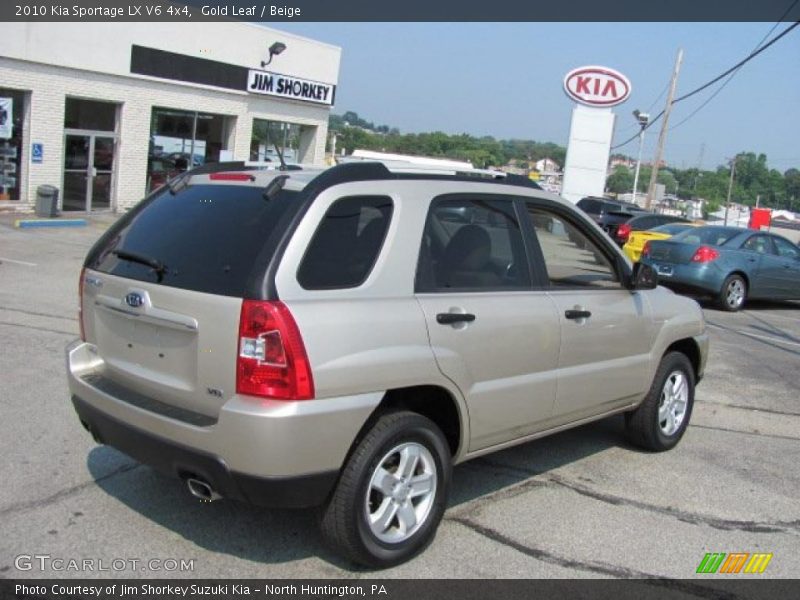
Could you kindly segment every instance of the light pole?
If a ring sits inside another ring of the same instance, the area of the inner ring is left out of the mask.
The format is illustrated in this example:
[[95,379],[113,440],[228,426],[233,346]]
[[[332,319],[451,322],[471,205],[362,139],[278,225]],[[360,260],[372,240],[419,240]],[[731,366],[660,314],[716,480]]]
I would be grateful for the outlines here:
[[640,126],[639,141],[639,148],[637,161],[635,171],[632,201],[636,204],[636,199],[639,175],[643,149],[644,133],[649,121],[649,114],[640,112],[638,109],[633,111],[633,115],[637,120]]
[[731,164],[729,183],[726,202],[724,221],[724,225],[727,226],[728,224],[728,218],[730,206],[732,187],[734,179],[735,170],[736,162],[738,156],[733,157],[735,158],[730,159],[730,166]]

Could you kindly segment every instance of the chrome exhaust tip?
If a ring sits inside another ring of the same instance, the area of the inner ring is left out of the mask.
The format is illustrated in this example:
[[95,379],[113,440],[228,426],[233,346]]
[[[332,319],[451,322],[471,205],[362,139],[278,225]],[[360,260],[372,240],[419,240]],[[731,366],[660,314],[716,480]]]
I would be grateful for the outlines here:
[[221,495],[214,491],[212,487],[205,481],[195,478],[187,478],[186,483],[189,491],[192,495],[201,500],[207,502],[212,502],[221,499]]

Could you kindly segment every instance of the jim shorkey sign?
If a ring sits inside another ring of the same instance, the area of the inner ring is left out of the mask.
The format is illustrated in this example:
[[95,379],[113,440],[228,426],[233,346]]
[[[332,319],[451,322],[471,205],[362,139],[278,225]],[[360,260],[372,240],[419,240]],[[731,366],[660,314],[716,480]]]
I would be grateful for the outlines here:
[[13,121],[13,99],[5,97],[0,97],[0,199],[4,200],[8,199],[8,189],[16,187],[16,161],[17,151],[16,147],[7,141],[12,137]]

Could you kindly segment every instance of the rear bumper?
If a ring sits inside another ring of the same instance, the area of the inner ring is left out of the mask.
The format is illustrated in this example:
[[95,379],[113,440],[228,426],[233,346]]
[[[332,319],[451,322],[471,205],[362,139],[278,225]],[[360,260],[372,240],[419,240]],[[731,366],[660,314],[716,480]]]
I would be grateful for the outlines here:
[[221,496],[257,505],[278,508],[298,508],[320,505],[327,499],[339,475],[337,470],[291,477],[259,477],[232,471],[220,457],[183,446],[172,441],[163,439],[112,418],[74,395],[71,401],[82,424],[99,443],[109,445],[123,452],[139,462],[150,466],[164,473],[185,479],[191,477],[204,480]]
[[148,396],[120,384],[91,344],[77,341],[67,347],[67,375],[74,406],[83,422],[101,442],[116,448],[141,462],[178,477],[194,475],[206,480],[220,494],[260,505],[298,507],[322,503],[329,492],[359,431],[383,398],[380,392],[304,401],[288,402],[234,395],[223,401],[216,415],[204,415],[163,403],[152,393]]
[[715,295],[720,292],[725,274],[715,263],[695,264],[683,264],[661,263],[657,260],[647,259],[643,261],[653,266],[660,263],[672,267],[672,276],[657,275],[659,284],[679,292],[684,292]]

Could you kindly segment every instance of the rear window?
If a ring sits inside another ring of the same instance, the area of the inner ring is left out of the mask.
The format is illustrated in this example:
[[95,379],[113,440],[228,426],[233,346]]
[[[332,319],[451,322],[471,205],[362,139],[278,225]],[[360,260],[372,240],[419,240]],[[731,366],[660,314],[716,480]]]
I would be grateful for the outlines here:
[[86,266],[102,272],[126,278],[207,293],[239,297],[243,296],[254,265],[272,233],[279,236],[299,204],[299,193],[284,190],[265,198],[262,188],[237,185],[201,185],[189,185],[174,194],[165,188],[117,222],[90,252]]
[[691,244],[707,244],[719,246],[724,244],[734,237],[742,233],[742,230],[728,228],[712,227],[698,227],[682,232],[672,238],[673,240]]
[[629,224],[635,229],[640,230],[649,230],[661,225],[684,220],[682,218],[668,215],[644,215],[642,216],[638,216],[631,220]]
[[600,212],[601,208],[601,204],[598,200],[587,199],[585,198],[580,200],[577,204],[577,206],[586,212],[592,212],[590,213]]
[[692,226],[688,224],[682,223],[669,223],[671,224],[662,225],[654,228],[649,231],[651,231],[671,235],[675,235],[682,232],[692,228]]

